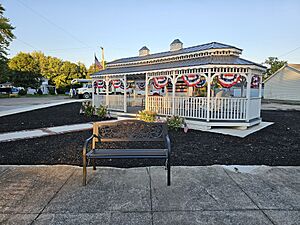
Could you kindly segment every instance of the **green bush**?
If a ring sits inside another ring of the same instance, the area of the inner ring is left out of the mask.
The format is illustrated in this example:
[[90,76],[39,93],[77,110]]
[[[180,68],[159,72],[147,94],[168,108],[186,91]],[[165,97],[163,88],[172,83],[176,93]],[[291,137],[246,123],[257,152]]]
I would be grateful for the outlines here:
[[174,116],[167,118],[167,123],[168,127],[172,130],[176,130],[176,131],[182,127],[184,123],[184,118],[182,118],[178,116]]
[[55,88],[53,87],[49,87],[49,94],[51,95],[55,95]]
[[84,101],[83,103],[82,101],[82,106],[80,111],[86,115],[86,116],[91,117],[95,114],[95,107],[93,107],[91,101]]
[[27,91],[23,89],[20,89],[18,93],[19,95],[23,96],[27,94]]
[[107,117],[107,110],[106,106],[100,105],[99,108],[96,109],[96,114],[99,118],[103,119]]
[[156,121],[156,117],[157,115],[156,113],[151,111],[143,110],[144,111],[139,111],[138,116],[139,119],[147,122],[152,122]]

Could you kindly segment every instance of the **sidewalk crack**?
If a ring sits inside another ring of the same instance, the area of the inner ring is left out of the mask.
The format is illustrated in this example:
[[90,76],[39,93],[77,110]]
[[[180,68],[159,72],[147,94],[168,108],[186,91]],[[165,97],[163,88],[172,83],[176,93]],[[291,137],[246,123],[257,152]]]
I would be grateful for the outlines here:
[[150,171],[150,167],[146,167],[146,170],[149,177],[150,194],[150,201],[151,217],[151,223],[152,225],[154,224],[153,217],[153,210],[152,195],[152,181]]
[[70,179],[72,177],[76,170],[74,170],[66,180],[59,188],[50,199],[47,203],[38,214],[30,224],[31,225],[33,225],[35,222],[44,211],[46,208],[50,203],[57,195],[60,191]]
[[259,206],[248,194],[247,192],[246,194],[246,190],[245,192],[242,187],[234,180],[232,176],[231,177],[227,170],[223,168],[223,169],[225,173],[238,187],[251,201],[259,210],[261,212],[262,212],[265,217],[274,225],[276,225],[275,222],[274,223],[271,219]]

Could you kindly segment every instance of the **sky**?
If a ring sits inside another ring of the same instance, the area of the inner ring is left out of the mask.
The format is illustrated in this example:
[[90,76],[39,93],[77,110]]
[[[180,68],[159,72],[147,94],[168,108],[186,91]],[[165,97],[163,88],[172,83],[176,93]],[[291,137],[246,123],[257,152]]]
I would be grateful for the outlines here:
[[100,45],[105,48],[105,60],[109,61],[120,58],[138,55],[138,50],[145,45],[150,49],[150,53],[154,53],[169,50],[169,44],[178,37],[186,47],[207,43],[215,41],[235,46],[244,50],[241,57],[261,64],[267,57],[274,56],[292,63],[300,63],[300,0],[251,0],[246,1],[222,0],[180,0],[108,0],[104,1],[92,0],[1,0],[6,11],[5,16],[9,18],[15,28],[14,33],[16,37],[10,47],[10,58],[20,52],[42,51],[46,54],[74,62],[83,62],[87,67],[94,62],[94,53],[101,59]]

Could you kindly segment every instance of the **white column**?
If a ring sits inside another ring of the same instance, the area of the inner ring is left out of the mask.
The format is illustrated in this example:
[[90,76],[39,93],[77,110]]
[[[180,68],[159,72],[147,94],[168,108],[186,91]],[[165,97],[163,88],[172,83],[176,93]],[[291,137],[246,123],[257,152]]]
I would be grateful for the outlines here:
[[250,103],[251,95],[250,97],[251,93],[251,84],[252,76],[252,72],[249,68],[249,71],[247,75],[247,83],[246,96],[247,100],[246,109],[247,109],[246,114],[246,122],[249,122],[250,118]]
[[145,109],[148,110],[148,88],[149,90],[148,85],[148,73],[146,73],[145,82]]
[[124,112],[127,112],[127,79],[125,74],[123,78],[124,90]]
[[94,89],[95,91],[94,83],[96,80],[92,79],[92,105],[94,108],[95,104],[95,98]]
[[105,78],[106,92],[106,99],[105,103],[108,108],[109,102],[109,80],[107,76]]
[[208,122],[210,119],[210,105],[211,89],[211,69],[209,69],[207,80],[207,117],[206,121]]
[[172,115],[175,115],[175,99],[176,83],[176,76],[173,70],[172,73],[173,74],[172,77]]
[[263,76],[259,76],[259,91],[258,89],[259,93],[259,98],[262,98],[262,80]]

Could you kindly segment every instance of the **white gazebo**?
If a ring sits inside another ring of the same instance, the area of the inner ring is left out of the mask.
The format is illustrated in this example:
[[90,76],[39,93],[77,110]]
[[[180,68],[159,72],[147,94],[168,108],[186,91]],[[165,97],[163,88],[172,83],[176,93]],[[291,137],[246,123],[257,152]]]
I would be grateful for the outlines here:
[[215,42],[191,47],[183,48],[182,42],[177,39],[170,44],[170,51],[152,54],[147,47],[141,48],[137,57],[118,59],[107,64],[107,68],[92,75],[94,89],[92,100],[95,107],[106,105],[113,116],[125,115],[130,116],[143,109],[156,112],[160,116],[169,116],[176,115],[184,118],[189,128],[198,129],[217,127],[235,127],[246,128],[261,122],[260,113],[261,109],[262,83],[262,75],[267,68],[259,64],[240,58],[241,49],[228,45]]

